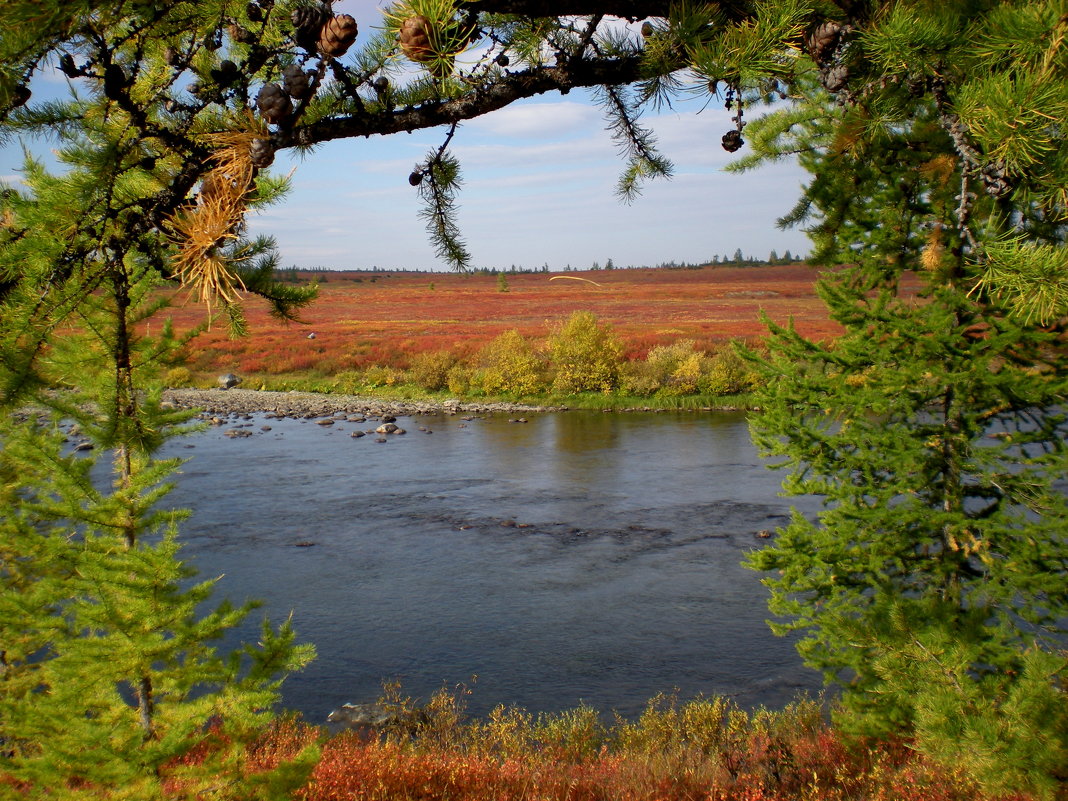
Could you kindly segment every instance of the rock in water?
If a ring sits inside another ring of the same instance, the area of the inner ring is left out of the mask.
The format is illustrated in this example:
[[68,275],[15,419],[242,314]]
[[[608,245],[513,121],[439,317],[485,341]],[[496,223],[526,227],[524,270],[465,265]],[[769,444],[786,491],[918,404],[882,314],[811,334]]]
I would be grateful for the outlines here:
[[341,728],[352,729],[367,734],[390,729],[413,729],[426,720],[426,713],[421,709],[413,709],[399,708],[375,702],[375,703],[356,704],[346,703],[328,715],[327,722]]

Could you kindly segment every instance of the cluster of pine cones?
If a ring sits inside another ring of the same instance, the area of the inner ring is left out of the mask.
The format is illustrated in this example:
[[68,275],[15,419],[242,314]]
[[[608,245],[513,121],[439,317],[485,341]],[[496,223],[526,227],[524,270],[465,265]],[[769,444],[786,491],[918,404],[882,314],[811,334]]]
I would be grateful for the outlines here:
[[846,88],[850,76],[848,66],[837,59],[844,37],[849,30],[836,21],[829,20],[822,23],[808,33],[805,42],[809,53],[820,68],[820,81],[829,92],[838,92]]
[[[291,18],[294,28],[295,39],[299,45],[310,52],[317,52],[323,56],[337,58],[345,54],[357,38],[358,28],[355,19],[349,14],[333,15],[326,4],[318,3],[311,6],[302,6],[293,12]],[[302,100],[311,94],[310,74],[305,72],[300,66],[293,64],[283,70],[282,86],[275,83],[263,85],[257,96],[256,103],[261,115],[268,123],[277,124],[286,120],[293,112],[293,100]]]

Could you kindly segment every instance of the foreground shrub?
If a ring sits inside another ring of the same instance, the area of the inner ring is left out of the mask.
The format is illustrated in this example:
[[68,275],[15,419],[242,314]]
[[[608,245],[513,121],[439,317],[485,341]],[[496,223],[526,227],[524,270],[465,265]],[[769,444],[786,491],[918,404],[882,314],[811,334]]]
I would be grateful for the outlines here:
[[653,395],[662,387],[662,381],[657,371],[645,360],[626,361],[621,371],[620,380],[620,389],[623,394],[635,397],[648,397]]
[[458,358],[449,351],[431,351],[418,353],[412,357],[408,373],[409,380],[417,386],[430,391],[442,390],[448,386],[448,378],[450,371],[457,364]]
[[472,394],[472,388],[475,383],[475,370],[471,366],[464,364],[456,364],[451,368],[447,374],[447,388],[449,392],[458,395],[467,395]]
[[[368,738],[348,732],[321,741],[321,757],[306,784],[293,797],[298,801],[340,801],[344,799],[406,799],[471,801],[931,801],[1031,801],[1026,795],[988,797],[960,772],[939,767],[902,741],[848,745],[824,719],[820,704],[804,699],[779,710],[746,711],[724,698],[698,698],[683,702],[672,696],[656,696],[636,721],[618,720],[608,727],[590,706],[554,714],[535,715],[515,707],[498,707],[481,720],[463,718],[465,687],[456,692],[440,691],[422,709],[426,714],[406,726]],[[259,772],[292,757],[321,737],[317,729],[285,721],[249,751],[249,771]],[[414,702],[400,695],[398,685],[387,685],[386,703],[406,709]]]
[[751,364],[742,358],[732,343],[708,358],[705,370],[696,382],[697,388],[702,394],[717,395],[739,394],[753,391],[761,382],[758,373],[752,369]]
[[650,350],[645,360],[658,381],[660,390],[666,394],[676,395],[693,394],[697,388],[697,380],[700,376],[703,354],[695,350],[694,340],[681,340],[675,343],[655,347]]
[[519,396],[536,394],[545,390],[545,365],[535,352],[532,343],[521,335],[518,330],[512,330],[501,334],[479,352],[477,359],[479,384],[486,394],[499,394]]
[[623,357],[623,346],[608,324],[601,324],[592,312],[576,312],[549,336],[549,355],[555,374],[552,389],[559,394],[575,394],[585,392],[598,392],[609,393],[618,388]]
[[704,354],[695,350],[694,340],[681,340],[669,345],[661,345],[651,348],[643,361],[633,361],[626,364],[621,381],[621,388],[625,393],[636,396],[649,396],[655,394],[678,396],[695,393],[704,362]]

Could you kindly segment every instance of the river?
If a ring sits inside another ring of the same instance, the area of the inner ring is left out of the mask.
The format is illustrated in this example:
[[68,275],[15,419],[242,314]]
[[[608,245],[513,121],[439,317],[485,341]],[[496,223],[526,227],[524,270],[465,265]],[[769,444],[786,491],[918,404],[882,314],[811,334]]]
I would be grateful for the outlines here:
[[[760,464],[741,413],[570,413],[528,414],[522,423],[502,415],[484,417],[436,416],[398,419],[405,435],[352,437],[377,422],[320,425],[311,420],[269,419],[260,414],[237,423],[253,436],[228,438],[234,422],[170,442],[166,452],[186,457],[169,503],[194,510],[182,527],[183,555],[206,577],[221,576],[215,598],[262,598],[266,614],[277,622],[291,615],[300,639],[316,644],[318,660],[283,686],[283,704],[318,722],[341,703],[375,700],[383,679],[400,679],[405,693],[424,698],[441,687],[471,684],[469,711],[481,715],[500,702],[533,711],[559,711],[581,703],[633,717],[656,692],[725,694],[744,706],[782,705],[802,690],[818,690],[819,676],[801,665],[790,641],[772,635],[765,622],[767,590],[740,564],[746,552],[767,542],[758,533],[784,523],[792,500],[777,496],[781,475]],[[257,611],[237,635],[255,641],[263,612]],[[804,512],[814,511],[812,499],[800,499]]]

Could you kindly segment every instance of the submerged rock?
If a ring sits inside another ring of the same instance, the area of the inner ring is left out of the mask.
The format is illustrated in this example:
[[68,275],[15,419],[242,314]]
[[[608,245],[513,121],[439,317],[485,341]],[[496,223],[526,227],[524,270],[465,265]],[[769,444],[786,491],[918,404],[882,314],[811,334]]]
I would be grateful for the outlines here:
[[346,703],[331,712],[327,717],[327,722],[341,728],[359,730],[369,733],[398,728],[414,728],[427,720],[425,712],[421,709],[409,709],[375,702],[360,704]]

